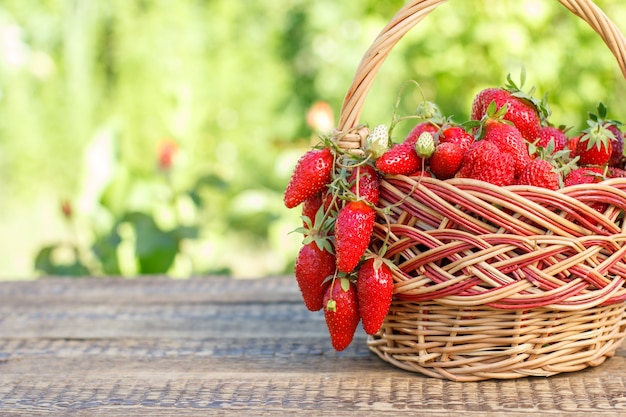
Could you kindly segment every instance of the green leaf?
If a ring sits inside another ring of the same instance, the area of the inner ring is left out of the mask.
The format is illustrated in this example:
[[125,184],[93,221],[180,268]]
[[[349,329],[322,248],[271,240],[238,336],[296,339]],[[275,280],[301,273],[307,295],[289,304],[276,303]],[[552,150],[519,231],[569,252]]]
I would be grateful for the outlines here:
[[71,248],[73,252],[74,256],[73,262],[65,263],[60,263],[55,260],[54,253],[62,245],[50,245],[41,249],[36,256],[35,261],[35,269],[46,275],[61,276],[70,276],[74,277],[81,276],[89,276],[91,274],[88,268],[80,262],[76,248]]
[[121,242],[121,238],[117,231],[117,224],[113,229],[106,234],[97,238],[92,247],[92,251],[100,262],[103,273],[110,275],[116,275],[121,273],[117,249]]
[[149,274],[166,273],[173,264],[175,258],[178,252],[179,241],[174,232],[167,232],[160,229],[156,224],[153,218],[144,213],[134,212],[126,215],[124,221],[130,222],[135,230],[136,237],[135,250],[140,268],[140,273]]
[[349,291],[350,287],[350,283],[349,279],[345,278],[340,278],[340,283],[342,290],[346,292]]

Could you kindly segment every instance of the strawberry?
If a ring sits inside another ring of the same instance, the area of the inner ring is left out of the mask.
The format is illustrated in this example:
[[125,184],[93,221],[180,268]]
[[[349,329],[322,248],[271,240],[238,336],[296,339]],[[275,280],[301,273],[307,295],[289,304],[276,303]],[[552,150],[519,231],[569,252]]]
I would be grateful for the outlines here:
[[434,136],[429,132],[423,132],[419,137],[415,145],[415,149],[417,154],[423,161],[427,161],[433,153],[436,145]]
[[467,178],[471,178],[488,182],[495,185],[503,186],[512,184],[514,180],[515,166],[515,162],[510,154],[500,151],[496,145],[489,141],[481,140],[472,144],[464,156],[461,167],[455,177]]
[[578,164],[582,166],[603,166],[608,164],[612,151],[612,146],[608,130],[600,125],[596,125],[596,126],[589,128],[580,138],[577,144],[576,153],[579,158]]
[[531,143],[536,141],[540,131],[542,119],[546,119],[550,113],[544,102],[537,100],[531,95],[534,88],[528,93],[524,93],[521,89],[524,82],[525,75],[523,72],[520,88],[514,83],[509,75],[507,78],[507,84],[501,88],[488,88],[481,91],[475,96],[472,106],[471,117],[474,120],[481,120],[486,113],[489,106],[494,101],[498,109],[506,105],[507,107],[504,119],[510,121],[521,133],[524,139]]
[[385,124],[381,124],[372,129],[367,136],[365,141],[365,145],[364,149],[366,153],[374,159],[379,158],[382,154],[388,150],[389,146],[389,131]]
[[599,167],[580,167],[571,171],[565,176],[564,181],[564,185],[568,186],[580,184],[584,184],[601,182],[603,179],[603,169]]
[[[599,167],[580,167],[569,172],[564,179],[564,184],[566,187],[580,184],[598,183],[604,180],[604,169]],[[591,201],[586,203],[595,210],[601,213],[605,211],[607,204],[599,201]]]
[[[471,112],[471,116],[470,116],[472,120],[480,121],[486,115],[488,106],[492,101],[496,101],[496,105],[498,101],[503,102],[506,94],[501,88],[490,87],[482,90],[474,97],[472,104]],[[503,97],[496,100],[497,96]],[[498,107],[502,107],[501,103]]]
[[378,205],[379,191],[379,185],[380,181],[378,172],[376,170],[372,165],[367,164],[365,165],[357,166],[352,171],[348,180],[349,184],[352,184],[350,191],[355,195],[357,199],[362,198],[374,205]]
[[418,138],[425,132],[431,133],[431,135],[435,136],[439,130],[440,126],[437,124],[430,121],[424,121],[417,124],[409,133],[404,139],[403,143],[413,146],[417,143]]
[[367,334],[372,335],[378,332],[388,312],[391,302],[393,293],[394,285],[393,277],[390,269],[382,260],[382,258],[368,258],[362,265],[359,270],[356,284],[359,310],[363,328]]
[[421,168],[422,164],[422,160],[417,154],[414,143],[400,143],[393,146],[380,157],[376,161],[376,166],[382,173],[392,175],[407,175]]
[[349,201],[344,207],[339,210],[335,224],[335,250],[338,271],[348,273],[352,272],[359,262],[368,247],[375,221],[376,213],[374,209],[361,199],[356,201]]
[[318,192],[305,200],[302,206],[302,217],[305,218],[303,222],[305,228],[313,225],[316,215],[323,203],[322,192]]
[[333,348],[337,351],[341,351],[348,347],[352,341],[360,320],[358,302],[355,285],[346,278],[340,278],[334,280],[327,288],[323,300],[325,321],[328,329]]
[[562,150],[566,147],[568,142],[568,138],[565,133],[563,129],[553,126],[542,126],[539,132],[539,139],[535,142],[536,147],[541,147],[546,149],[551,145],[548,145],[552,142],[550,149],[552,150],[552,153]]
[[335,256],[325,248],[320,248],[316,241],[311,241],[301,247],[296,260],[295,269],[295,276],[301,292],[306,307],[311,311],[318,311],[322,309],[323,305],[323,297],[328,284],[325,280],[335,272]]
[[617,151],[620,154],[615,156],[617,160],[621,159],[621,153],[623,150],[623,138],[617,126],[619,122],[606,119],[607,109],[602,102],[598,104],[598,113],[589,113],[588,124],[588,128],[583,131],[577,144],[576,153],[579,157],[578,164],[582,166],[604,166],[608,164],[613,155],[613,144],[615,143],[618,148],[622,148]]
[[287,208],[292,208],[297,206],[310,197],[321,191],[330,182],[334,160],[332,152],[328,147],[321,149],[312,149],[305,153],[298,161],[284,193],[284,203]]
[[607,176],[610,178],[626,178],[626,170],[621,168],[611,167],[610,167],[607,172]]
[[454,177],[458,171],[463,161],[464,153],[463,145],[452,142],[440,142],[435,149],[433,154],[430,158],[430,169],[436,178],[444,180]]
[[579,140],[582,135],[581,135],[569,138],[566,146],[569,150],[569,154],[570,158],[574,159],[577,155],[577,149]]
[[558,190],[560,185],[559,175],[555,172],[551,163],[547,160],[536,158],[538,159],[533,159],[529,162],[521,173],[517,181],[518,184],[525,185],[531,185],[546,188],[552,190]]
[[516,176],[519,175],[529,161],[530,157],[526,143],[519,130],[513,126],[495,119],[485,121],[482,139],[493,143],[499,148],[501,152],[511,155],[515,163],[514,167]]
[[442,130],[439,138],[439,142],[442,143],[451,142],[459,145],[464,149],[462,150],[467,150],[474,141],[474,137],[463,128],[459,126],[450,126]]

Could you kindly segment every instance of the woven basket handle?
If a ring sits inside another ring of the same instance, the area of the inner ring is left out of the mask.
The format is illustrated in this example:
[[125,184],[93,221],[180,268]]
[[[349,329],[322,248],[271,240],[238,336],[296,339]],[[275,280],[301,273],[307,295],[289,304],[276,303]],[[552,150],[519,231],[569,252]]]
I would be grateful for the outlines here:
[[[346,95],[341,109],[339,121],[335,134],[339,146],[348,149],[359,149],[366,134],[364,130],[353,132],[358,125],[364,102],[378,70],[397,42],[412,28],[439,5],[447,0],[412,0],[401,9],[383,29],[370,47],[366,52],[359,65],[352,83]],[[557,0],[566,8],[589,24],[601,37],[616,58],[623,74],[626,79],[626,40],[618,28],[592,0]]]

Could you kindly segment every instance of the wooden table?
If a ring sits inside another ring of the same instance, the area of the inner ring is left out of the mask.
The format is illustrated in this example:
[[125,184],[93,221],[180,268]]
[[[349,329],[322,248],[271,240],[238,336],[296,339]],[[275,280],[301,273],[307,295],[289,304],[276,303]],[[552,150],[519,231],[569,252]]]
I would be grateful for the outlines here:
[[157,277],[130,279],[117,278],[72,280],[47,278],[34,282],[0,282],[0,416],[84,415],[89,416],[239,415],[252,416],[396,416],[400,414],[432,416],[545,416],[561,415],[626,416],[626,350],[622,347],[615,356],[597,368],[545,378],[458,383],[429,378],[401,370],[384,362],[368,350],[361,328],[351,346],[342,352],[335,352],[330,345],[322,313],[310,313],[303,305],[293,276],[241,281],[212,277],[178,280]]

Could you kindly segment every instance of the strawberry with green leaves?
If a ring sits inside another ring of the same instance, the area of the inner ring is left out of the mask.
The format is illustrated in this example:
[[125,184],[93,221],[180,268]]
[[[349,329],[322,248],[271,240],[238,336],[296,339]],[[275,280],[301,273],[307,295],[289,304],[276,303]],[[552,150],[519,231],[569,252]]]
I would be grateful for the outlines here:
[[538,149],[539,147],[547,149],[549,146],[553,153],[558,152],[566,148],[569,140],[565,132],[565,128],[548,125],[546,126],[542,126],[540,130],[538,139],[535,143],[535,145]]
[[323,204],[323,192],[318,192],[305,200],[302,205],[302,210],[303,226],[306,228],[311,227],[317,214]]
[[480,139],[491,142],[497,146],[501,152],[508,154],[513,158],[514,164],[515,176],[518,176],[530,160],[527,143],[518,129],[504,120],[503,116],[507,111],[508,104],[498,109],[494,101],[487,108],[487,113],[483,119],[479,135]]
[[368,247],[373,230],[376,216],[376,210],[363,200],[357,200],[355,201],[348,201],[345,206],[340,209],[337,215],[334,232],[335,240],[335,250],[337,266],[338,270],[345,273],[350,273],[355,269]]
[[323,298],[328,284],[327,277],[332,277],[335,271],[336,259],[329,244],[319,243],[315,241],[311,241],[302,245],[297,257],[295,267],[295,276],[305,304],[308,310],[313,311],[320,311],[323,307]]
[[327,288],[323,300],[325,321],[328,329],[333,348],[337,351],[342,351],[350,345],[353,339],[360,320],[357,294],[355,284],[346,278],[335,278]]
[[589,128],[584,131],[583,135],[579,138],[576,149],[576,155],[579,157],[578,164],[582,166],[606,166],[611,158],[612,148],[611,139],[614,135],[607,128],[599,124],[591,122]]
[[578,165],[585,166],[596,166],[617,165],[622,158],[623,146],[623,136],[619,128],[621,123],[617,121],[607,119],[607,108],[603,103],[599,103],[597,109],[597,113],[588,113],[588,128],[583,131],[579,139],[577,146],[576,153],[579,157]]
[[521,73],[521,83],[519,87],[514,83],[509,74],[506,86],[499,88],[489,88],[482,90],[476,95],[472,104],[471,118],[474,120],[481,120],[485,115],[491,103],[495,102],[497,108],[503,108],[506,104],[506,111],[502,118],[511,122],[520,132],[525,140],[532,143],[537,140],[543,120],[548,118],[549,112],[544,100],[537,100],[532,95],[534,88],[527,93],[521,90],[525,80],[525,72]]
[[379,174],[373,166],[369,164],[365,164],[354,167],[348,180],[348,182],[351,186],[350,190],[357,200],[358,199],[362,198],[374,205],[378,205],[380,179]]
[[[379,157],[376,161],[376,168],[384,174],[393,175],[409,175],[421,169],[428,157],[434,149],[434,139],[441,126],[430,121],[424,121],[417,124],[409,133],[401,143],[395,144]],[[428,132],[428,136],[423,134]]]
[[392,299],[394,284],[392,272],[381,257],[373,257],[367,259],[361,266],[358,273],[356,284],[359,309],[362,325],[365,332],[371,336],[378,332],[388,312]]
[[334,156],[329,148],[313,149],[305,153],[298,161],[284,193],[284,203],[287,208],[292,208],[298,206],[308,198],[323,190],[326,185],[330,182],[334,161]]
[[560,179],[559,175],[555,170],[552,164],[548,160],[537,158],[531,160],[526,166],[517,179],[517,184],[524,185],[530,185],[555,190],[559,189],[560,185]]
[[596,183],[601,182],[604,178],[604,169],[600,167],[580,167],[571,171],[565,176],[564,181],[564,186],[570,186],[574,185]]

